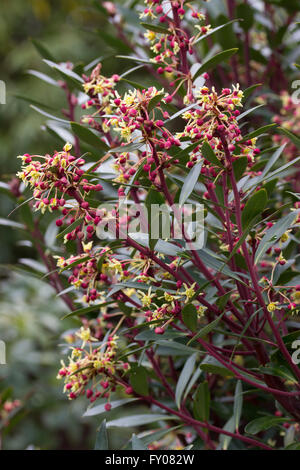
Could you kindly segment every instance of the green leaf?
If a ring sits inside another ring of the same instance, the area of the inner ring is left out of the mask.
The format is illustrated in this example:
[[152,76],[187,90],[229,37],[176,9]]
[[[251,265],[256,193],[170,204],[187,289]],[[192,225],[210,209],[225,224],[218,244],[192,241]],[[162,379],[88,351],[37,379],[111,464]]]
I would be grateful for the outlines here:
[[41,106],[47,109],[51,110],[55,109],[54,108],[38,101],[34,100],[29,97],[24,96],[16,94],[13,95],[13,96],[18,99],[26,102],[33,105],[40,106]]
[[[87,417],[94,416],[104,413],[106,413],[105,407],[106,401],[105,402],[105,403],[89,408],[87,410],[83,415],[83,417]],[[111,406],[111,410],[124,405],[138,400],[138,398],[125,398],[123,399],[118,400],[111,402],[110,401]]]
[[109,148],[108,147],[101,139],[101,135],[96,133],[85,127],[75,122],[71,122],[71,127],[74,133],[83,141],[98,149],[100,149],[105,151]]
[[145,88],[145,85],[139,83],[131,80],[125,79],[127,78],[122,78],[121,80],[127,83],[132,86],[132,87],[137,89],[142,90]]
[[153,442],[161,440],[162,438],[173,431],[180,429],[181,426],[179,425],[180,426],[169,427],[171,428],[168,427],[165,429],[160,430],[156,432],[152,432],[148,435],[141,437],[140,438],[140,439],[146,447],[147,446]]
[[300,139],[293,133],[284,128],[280,127],[278,127],[277,131],[285,135],[299,148],[300,148]]
[[216,374],[226,377],[230,377],[235,375],[234,374],[231,370],[229,370],[221,363],[216,359],[210,356],[206,356],[200,365],[201,370],[202,370],[209,373]]
[[176,404],[178,408],[179,409],[180,409],[181,399],[186,389],[187,385],[191,378],[194,373],[194,369],[197,357],[197,353],[193,353],[187,360],[181,372],[176,386],[175,397]]
[[241,380],[238,380],[236,385],[234,399],[234,412],[233,417],[234,415],[234,420],[235,430],[238,431],[241,416],[242,412],[243,402],[243,397],[242,392],[243,394],[242,384]]
[[196,331],[197,327],[197,310],[196,308],[192,303],[185,305],[181,312],[183,321],[184,323],[192,332]]
[[241,23],[241,28],[245,31],[249,31],[253,25],[254,23],[254,8],[250,6],[250,5],[246,3],[243,3],[236,6],[236,14],[237,16],[242,18],[243,20]]
[[94,450],[108,450],[108,439],[106,427],[106,420],[103,420],[97,433],[96,441]]
[[156,341],[156,342],[159,347],[157,350],[157,354],[166,356],[166,355],[183,357],[181,356],[185,355],[189,355],[194,354],[196,350],[176,341],[169,341],[160,339]]
[[242,225],[243,229],[246,229],[257,215],[263,212],[266,206],[268,201],[268,197],[266,189],[261,189],[254,193],[247,202],[242,212]]
[[182,206],[188,198],[194,189],[199,177],[203,163],[203,161],[198,163],[191,169],[191,170],[188,174],[185,180],[182,188],[181,191],[179,199],[179,205]]
[[150,61],[149,59],[145,59],[137,57],[132,56],[118,55],[117,54],[116,58],[127,59],[125,60],[130,60],[147,64],[152,65],[153,65]]
[[259,369],[262,373],[270,375],[279,377],[292,383],[297,383],[298,381],[289,369],[283,365],[273,365],[271,364],[266,367],[260,367],[260,369]]
[[[220,437],[220,443],[222,450],[227,450],[229,446],[232,439],[232,437],[227,435],[222,434]],[[224,430],[229,432],[234,433],[235,430],[234,425],[234,416],[230,416],[232,417],[228,420],[223,428]]]
[[[135,340],[140,341],[154,341],[158,340],[159,336],[157,335],[153,329],[148,328],[142,331],[138,334],[135,336]],[[177,331],[175,331],[167,329],[164,334],[164,338],[167,339],[174,339],[185,335],[185,333]]]
[[203,35],[202,35],[192,44],[196,44],[204,39],[205,39],[211,35],[218,31],[235,22],[237,22],[241,20],[239,19],[235,19],[216,27],[212,29],[207,33]]
[[58,71],[58,72],[64,80],[68,81],[68,83],[74,86],[81,91],[83,91],[82,85],[84,81],[80,76],[71,69],[70,69],[65,65],[67,64],[58,64],[50,60],[48,60],[44,59],[44,62],[50,67]]
[[240,179],[243,175],[248,165],[248,160],[247,156],[242,156],[237,159],[238,160],[233,161],[233,168],[234,174],[236,181],[239,181]]
[[264,431],[270,428],[287,421],[287,418],[283,418],[271,416],[262,416],[264,417],[257,418],[252,421],[246,425],[245,430],[247,433],[255,435],[262,431]]
[[187,345],[189,345],[193,342],[198,338],[200,338],[205,337],[205,336],[216,328],[222,318],[224,314],[224,311],[220,316],[201,329],[195,336],[188,341]]
[[207,380],[199,385],[193,399],[193,415],[197,420],[207,422],[209,418],[210,408],[210,393],[208,384]]
[[277,126],[276,122],[271,124],[267,125],[260,128],[244,136],[241,142],[247,141],[259,136],[272,128]]
[[108,422],[107,425],[108,428],[113,427],[128,427],[143,426],[147,424],[153,423],[157,423],[157,421],[164,420],[174,420],[178,419],[174,416],[167,416],[169,415],[150,413],[152,414],[145,414],[125,416]]
[[41,114],[53,120],[64,123],[69,125],[69,121],[66,120],[50,114],[45,111],[41,110],[39,107],[32,105],[30,105],[31,108]]
[[149,387],[147,377],[148,379],[148,374],[146,369],[142,366],[131,365],[130,376],[130,383],[135,392],[139,394],[140,395],[145,396],[149,395]]
[[[240,281],[238,282],[243,282],[240,276],[242,276],[242,273],[239,273],[239,275],[228,268],[228,266],[223,262],[225,261],[216,256],[210,250],[206,249],[197,250],[200,257],[204,264],[218,272],[222,272],[223,273],[227,276],[234,279]],[[243,275],[243,277],[248,277],[247,275]],[[227,264],[227,259],[226,262]]]
[[168,29],[160,26],[146,23],[143,22],[139,24],[145,28],[145,29],[159,33],[164,34],[165,34],[169,35],[170,33]]
[[157,95],[153,97],[150,101],[148,105],[148,111],[149,113],[160,103],[163,98],[163,94],[157,94]]
[[193,77],[193,81],[194,80],[208,70],[214,67],[220,63],[228,59],[238,51],[238,48],[233,48],[225,51],[223,51],[217,54],[213,57],[204,63],[202,64]]
[[55,59],[53,56],[44,45],[35,39],[31,39],[31,41],[34,46],[38,52],[43,58],[51,61],[55,61]]
[[120,39],[115,35],[111,34],[106,31],[106,28],[101,28],[103,29],[98,29],[96,32],[106,44],[118,52],[130,53],[132,49],[122,40]]
[[132,450],[148,450],[148,447],[144,445],[143,441],[140,439],[134,434],[133,433],[132,440]]
[[257,264],[260,260],[266,251],[275,244],[278,239],[288,230],[290,226],[292,226],[296,219],[299,211],[295,211],[290,213],[281,219],[276,222],[271,228],[267,230],[260,242],[257,249],[255,259],[255,264]]
[[261,105],[258,105],[254,107],[247,110],[238,116],[236,117],[237,121],[241,120],[242,119],[248,115],[249,114],[266,105],[262,104],[259,104]]
[[281,155],[287,144],[285,142],[283,145],[276,150],[272,156],[268,161],[263,171],[262,176],[263,177],[265,177],[269,172],[273,165],[274,165]]
[[60,238],[64,237],[64,236],[72,231],[83,222],[84,218],[85,217],[80,217],[80,218],[76,220],[70,225],[66,227],[63,231],[58,234],[56,238]]
[[106,302],[99,304],[94,305],[89,307],[85,307],[78,309],[74,310],[63,317],[61,318],[64,319],[74,316],[80,316],[85,315],[88,313],[99,310],[102,307],[106,306],[115,302],[114,300],[112,301]]
[[255,84],[249,87],[244,90],[243,91],[243,99],[246,100],[256,88],[262,86],[262,83],[258,83],[260,84]]
[[107,152],[110,153],[131,152],[136,150],[140,148],[140,147],[144,145],[144,141],[139,141],[141,142],[137,142],[124,145],[124,146],[113,147]]
[[165,121],[165,124],[175,119],[190,109],[191,109],[197,106],[197,104],[193,103],[182,109],[173,114],[170,118]]
[[219,167],[223,167],[222,163],[219,161],[210,145],[206,142],[205,142],[202,147],[201,152],[204,158],[209,161],[214,165],[218,166]]
[[3,218],[0,218],[0,225],[4,226],[8,226],[14,228],[24,230],[26,229],[25,225],[15,221]]

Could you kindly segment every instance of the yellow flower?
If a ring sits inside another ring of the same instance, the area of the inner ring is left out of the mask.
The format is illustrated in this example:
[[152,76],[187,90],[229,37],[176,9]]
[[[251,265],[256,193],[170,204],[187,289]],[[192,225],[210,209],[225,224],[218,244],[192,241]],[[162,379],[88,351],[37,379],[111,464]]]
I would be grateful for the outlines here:
[[96,369],[101,369],[99,368],[103,367],[103,362],[99,360],[95,360],[93,363],[93,367]]
[[199,306],[197,310],[197,314],[199,318],[203,317],[205,314],[205,310],[206,312],[207,308],[203,306]]
[[267,308],[268,312],[272,313],[273,312],[276,310],[278,302],[272,302],[268,304]]
[[194,296],[195,292],[196,292],[194,288],[195,288],[196,282],[190,287],[188,287],[187,284],[184,283],[183,285],[185,289],[185,292],[182,294],[187,297],[186,298],[185,303]]
[[287,231],[281,236],[280,240],[283,244],[284,243],[289,239],[289,231]]
[[56,256],[52,256],[56,259],[57,259],[57,266],[61,268],[63,268],[64,267],[65,259],[64,257],[60,257],[55,255]]
[[170,294],[167,292],[165,292],[164,295],[165,300],[168,302],[172,302],[174,299],[174,297]]
[[82,242],[83,251],[86,253],[90,251],[91,251],[93,244],[92,240],[91,242],[87,243]]
[[146,33],[144,33],[144,36],[148,41],[153,42],[156,38],[156,33],[154,31],[150,31],[148,29]]
[[147,294],[143,293],[145,292],[138,291],[138,293],[142,296],[141,301],[143,306],[147,308],[150,307],[150,306],[152,302],[152,298],[155,297],[155,293],[151,294],[151,287],[150,287]]

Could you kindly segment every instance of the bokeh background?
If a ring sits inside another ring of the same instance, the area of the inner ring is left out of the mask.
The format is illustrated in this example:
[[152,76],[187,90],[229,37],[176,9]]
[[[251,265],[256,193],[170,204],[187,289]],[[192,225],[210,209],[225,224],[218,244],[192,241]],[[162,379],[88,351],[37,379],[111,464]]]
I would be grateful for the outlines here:
[[[2,183],[0,190],[0,216],[3,220],[0,226],[1,249],[0,254],[0,337],[7,345],[7,366],[0,365],[0,393],[11,393],[11,399],[21,399],[23,407],[2,431],[2,449],[40,448],[45,449],[88,449],[93,447],[97,423],[82,419],[85,402],[68,403],[62,393],[61,384],[55,379],[60,359],[58,339],[68,325],[60,319],[66,310],[63,303],[46,283],[26,272],[13,268],[13,264],[21,258],[31,258],[35,256],[30,244],[22,242],[22,236],[5,223],[8,214],[14,207],[15,203]],[[72,61],[88,63],[108,52],[96,31],[103,26],[104,17],[91,7],[93,2],[77,0],[0,0],[0,60],[1,66],[0,79],[6,83],[6,104],[0,106],[0,180],[14,188],[15,181],[11,179],[19,164],[16,156],[25,152],[45,153],[51,149],[60,148],[61,142],[41,128],[44,118],[29,107],[27,97],[55,108],[64,100],[64,92],[59,88],[48,84],[29,74],[28,70],[49,71],[34,45],[35,40],[45,45],[58,62]],[[118,64],[110,60],[107,66],[108,70],[118,68]]]

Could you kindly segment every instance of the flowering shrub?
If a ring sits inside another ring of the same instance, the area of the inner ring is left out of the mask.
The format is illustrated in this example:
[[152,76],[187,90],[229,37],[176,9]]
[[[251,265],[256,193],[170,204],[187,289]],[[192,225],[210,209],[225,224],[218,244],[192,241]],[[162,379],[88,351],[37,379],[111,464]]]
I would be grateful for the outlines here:
[[[141,434],[130,441],[133,448],[182,448],[191,445],[196,449],[245,449],[298,448],[300,409],[299,369],[297,355],[299,331],[297,321],[300,299],[300,284],[298,260],[300,209],[299,194],[293,192],[294,165],[298,162],[297,112],[290,100],[285,100],[282,113],[273,120],[249,105],[249,99],[266,73],[255,59],[250,60],[248,4],[228,1],[230,20],[220,25],[209,24],[205,2],[147,0],[145,5],[134,1],[145,34],[133,32],[123,19],[124,10],[117,3],[105,2],[99,8],[116,28],[119,38],[132,53],[124,59],[140,64],[120,74],[105,77],[105,61],[83,70],[70,64],[46,62],[61,75],[59,83],[66,94],[69,109],[63,111],[67,120],[57,119],[56,134],[71,137],[61,151],[53,150],[47,155],[22,155],[22,170],[18,174],[33,214],[26,212],[26,225],[49,272],[48,278],[70,310],[69,316],[80,321],[80,327],[64,336],[70,350],[57,374],[64,382],[64,390],[70,401],[85,396],[90,405],[86,416],[105,415],[109,426],[141,426]],[[124,201],[151,206],[164,204],[170,209],[175,203],[184,208],[185,203],[203,204],[205,244],[200,248],[190,243],[191,221],[180,242],[173,234],[178,213],[166,212],[171,234],[167,237],[152,237],[152,227],[161,221],[146,219],[146,233],[123,232],[125,225],[132,229],[138,215],[121,211]],[[204,59],[200,45],[210,41],[222,28],[243,37],[245,44],[243,60],[239,64],[238,47],[221,51]],[[43,250],[43,217],[50,217],[54,222],[60,244],[50,253]],[[122,405],[129,407],[131,402],[140,402],[148,406],[148,413],[113,420],[109,416],[110,410]],[[124,77],[145,69],[152,84],[146,87]],[[115,238],[99,236],[99,229],[114,220],[116,229]],[[97,446],[105,449],[105,421],[102,422]],[[267,1],[266,11],[272,19],[273,10]],[[174,427],[163,425],[168,420]],[[268,133],[275,129],[273,139]]]

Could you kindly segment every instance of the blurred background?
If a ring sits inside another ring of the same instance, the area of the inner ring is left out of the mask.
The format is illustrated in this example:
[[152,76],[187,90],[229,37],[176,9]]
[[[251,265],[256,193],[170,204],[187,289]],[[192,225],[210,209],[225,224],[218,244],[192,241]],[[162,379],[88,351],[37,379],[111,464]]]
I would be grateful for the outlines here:
[[[100,11],[90,10],[90,1],[72,0],[0,0],[0,60],[1,66],[0,79],[6,83],[6,105],[0,105],[0,192],[0,216],[3,220],[0,226],[1,249],[0,256],[0,339],[5,341],[7,346],[7,365],[0,365],[0,395],[11,403],[20,398],[22,405],[10,414],[11,418],[0,431],[2,435],[2,449],[40,448],[45,449],[79,449],[92,448],[94,444],[96,423],[81,419],[86,403],[78,401],[70,404],[62,393],[61,385],[56,379],[60,358],[58,339],[69,325],[61,319],[67,308],[46,283],[26,272],[12,268],[17,259],[35,257],[29,242],[23,242],[20,234],[6,224],[8,214],[15,206],[15,200],[9,196],[8,187],[14,188],[15,182],[12,178],[20,163],[16,156],[25,152],[42,154],[61,146],[60,140],[40,129],[45,119],[30,108],[27,98],[45,103],[50,107],[58,108],[64,98],[64,91],[31,75],[27,70],[50,71],[43,62],[34,43],[44,44],[58,62],[72,61],[88,63],[105,53],[95,30],[105,21]],[[73,425],[76,420],[80,421],[80,426]],[[112,62],[107,67],[115,67]]]

